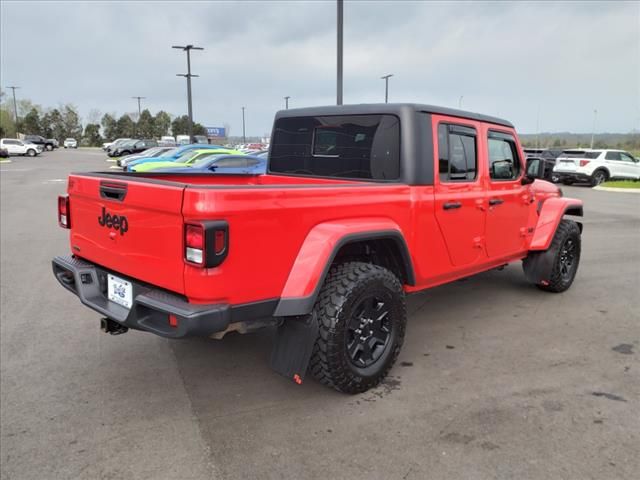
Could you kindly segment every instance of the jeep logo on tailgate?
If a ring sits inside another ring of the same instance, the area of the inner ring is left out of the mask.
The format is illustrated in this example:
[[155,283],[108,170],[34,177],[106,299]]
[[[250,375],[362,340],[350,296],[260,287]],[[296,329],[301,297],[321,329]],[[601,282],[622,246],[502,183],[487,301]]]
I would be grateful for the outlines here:
[[115,231],[119,230],[121,235],[124,235],[128,230],[128,221],[126,216],[113,215],[107,212],[105,207],[102,207],[102,215],[98,217],[98,222],[101,226],[109,228],[113,228]]

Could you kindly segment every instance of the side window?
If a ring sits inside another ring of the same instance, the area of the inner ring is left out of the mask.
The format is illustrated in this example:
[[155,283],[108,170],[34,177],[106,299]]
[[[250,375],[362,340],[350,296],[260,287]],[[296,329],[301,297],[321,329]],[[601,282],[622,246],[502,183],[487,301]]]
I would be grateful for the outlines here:
[[489,168],[490,178],[494,180],[514,180],[518,178],[520,173],[520,160],[517,151],[515,139],[511,135],[498,132],[494,132],[490,131],[488,140]]
[[473,128],[441,123],[438,127],[439,176],[441,182],[469,181],[476,179],[477,169],[476,138],[476,132]]
[[624,152],[620,152],[621,159],[622,161],[635,163],[635,161],[634,159],[631,155]]
[[620,161],[621,159],[620,152],[614,152],[608,151],[605,156],[606,161],[607,160],[611,160]]

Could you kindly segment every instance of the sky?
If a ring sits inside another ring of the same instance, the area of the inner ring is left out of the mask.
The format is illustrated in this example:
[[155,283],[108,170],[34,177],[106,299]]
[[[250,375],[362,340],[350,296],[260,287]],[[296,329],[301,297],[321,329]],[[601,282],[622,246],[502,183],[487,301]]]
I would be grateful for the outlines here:
[[[336,1],[143,2],[19,2],[2,0],[0,7],[0,86],[18,85],[17,95],[48,108],[72,102],[86,121],[93,110],[118,114],[137,111],[135,96],[145,96],[142,105],[153,113],[161,109],[178,116],[187,113],[186,80],[175,75],[186,72],[186,54],[170,46],[192,44],[205,48],[192,54],[193,92],[194,120],[206,126],[230,125],[230,135],[242,135],[242,106],[246,107],[246,134],[260,136],[269,133],[275,112],[284,108],[284,96],[290,96],[290,108],[336,104]],[[419,103],[451,107],[507,118],[522,133],[569,131],[583,133],[598,132],[627,132],[640,129],[640,2],[423,2],[346,0],[344,10],[344,104],[384,102],[384,74],[390,74],[389,101]]]

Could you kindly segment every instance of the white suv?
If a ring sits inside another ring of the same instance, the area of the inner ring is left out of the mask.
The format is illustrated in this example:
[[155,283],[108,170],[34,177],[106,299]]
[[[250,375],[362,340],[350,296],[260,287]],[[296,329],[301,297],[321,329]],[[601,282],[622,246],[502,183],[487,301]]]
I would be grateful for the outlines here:
[[566,150],[557,158],[553,173],[562,182],[567,185],[576,182],[587,182],[594,186],[598,185],[607,180],[616,178],[623,179],[640,179],[640,160],[625,151],[604,149],[603,150],[589,149],[579,150]]
[[8,151],[9,155],[27,155],[33,157],[37,155],[42,151],[40,147],[34,144],[30,143],[26,143],[20,140],[4,138],[0,140],[0,147],[4,148]]
[[66,138],[64,141],[63,145],[65,149],[68,148],[72,148],[76,149],[78,145],[76,139],[72,138]]

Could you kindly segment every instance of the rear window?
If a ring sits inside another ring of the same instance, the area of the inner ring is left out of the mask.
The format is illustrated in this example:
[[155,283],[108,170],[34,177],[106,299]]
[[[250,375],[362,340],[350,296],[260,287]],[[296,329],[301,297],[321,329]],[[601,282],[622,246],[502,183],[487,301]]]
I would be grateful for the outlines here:
[[327,116],[284,118],[278,120],[275,125],[273,142],[270,158],[270,171],[275,173],[309,175],[313,176],[381,180],[397,180],[400,175],[400,127],[398,118],[392,115],[355,115],[353,116]]

